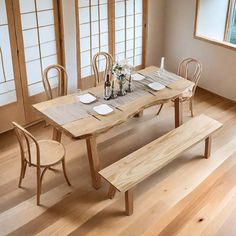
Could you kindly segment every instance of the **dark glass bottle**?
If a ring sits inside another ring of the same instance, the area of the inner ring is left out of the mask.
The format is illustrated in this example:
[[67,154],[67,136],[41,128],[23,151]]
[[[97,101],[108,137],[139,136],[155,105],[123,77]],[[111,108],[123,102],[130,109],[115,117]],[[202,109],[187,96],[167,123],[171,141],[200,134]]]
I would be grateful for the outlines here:
[[109,100],[111,96],[111,87],[110,76],[108,72],[104,85],[104,98],[105,100]]

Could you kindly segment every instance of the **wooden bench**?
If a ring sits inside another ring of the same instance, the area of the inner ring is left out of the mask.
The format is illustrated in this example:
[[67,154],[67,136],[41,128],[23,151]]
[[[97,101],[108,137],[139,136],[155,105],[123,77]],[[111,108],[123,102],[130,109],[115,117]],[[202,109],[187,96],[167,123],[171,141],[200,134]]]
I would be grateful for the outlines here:
[[211,137],[213,133],[219,129],[222,125],[221,123],[205,115],[201,115],[192,119],[181,126],[148,144],[143,147],[104,169],[99,172],[100,175],[111,184],[111,186],[108,193],[110,198],[114,197],[115,191],[125,192],[125,203],[126,215],[132,215],[133,211],[133,189],[136,185],[150,176],[159,170],[178,157],[178,155],[205,139],[205,152],[204,154],[205,158],[209,158],[211,153]]

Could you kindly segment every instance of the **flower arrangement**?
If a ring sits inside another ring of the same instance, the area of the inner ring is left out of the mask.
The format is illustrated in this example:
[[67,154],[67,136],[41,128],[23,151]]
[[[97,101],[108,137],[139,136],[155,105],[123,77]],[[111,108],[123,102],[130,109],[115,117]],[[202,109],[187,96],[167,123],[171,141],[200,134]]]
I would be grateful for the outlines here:
[[121,60],[123,61],[118,61],[113,65],[112,69],[112,73],[116,78],[119,81],[125,81],[127,76],[129,73],[129,66],[126,60]]

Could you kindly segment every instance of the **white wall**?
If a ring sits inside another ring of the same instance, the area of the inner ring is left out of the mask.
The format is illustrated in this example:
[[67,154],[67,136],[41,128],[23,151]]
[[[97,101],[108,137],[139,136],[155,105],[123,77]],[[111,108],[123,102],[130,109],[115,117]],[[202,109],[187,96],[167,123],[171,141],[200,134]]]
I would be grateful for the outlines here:
[[206,89],[233,100],[236,100],[236,51],[198,40],[193,38],[195,13],[195,0],[166,0],[165,35],[164,52],[166,59],[167,67],[171,70],[176,72],[178,64],[184,57],[193,57],[199,59],[203,65],[203,74],[200,82],[200,86]]
[[155,65],[159,66],[160,60],[161,58],[164,54],[164,31],[165,5],[165,0],[149,0],[148,3],[148,33],[146,61],[146,65]]
[[226,20],[227,16],[227,12],[228,8],[229,0],[201,0],[199,6],[197,34],[200,35],[220,41],[223,41],[224,37]]

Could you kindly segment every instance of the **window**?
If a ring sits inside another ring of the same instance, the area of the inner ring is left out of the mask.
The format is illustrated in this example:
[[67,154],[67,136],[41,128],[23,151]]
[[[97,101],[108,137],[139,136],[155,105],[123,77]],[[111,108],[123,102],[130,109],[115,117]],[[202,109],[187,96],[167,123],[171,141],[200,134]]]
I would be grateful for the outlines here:
[[[76,0],[77,38],[78,51],[77,53],[79,86],[83,88],[87,85],[93,85],[87,81],[93,81],[92,59],[95,54],[102,51],[108,52],[113,56],[115,60],[127,59],[129,63],[136,67],[141,68],[144,66],[144,60],[145,32],[145,18],[146,0]],[[99,69],[101,72],[104,68],[104,58],[100,58],[99,63]]]
[[220,0],[222,1],[214,0],[197,0],[197,6],[195,30],[195,37],[201,39],[206,40],[212,42],[216,44],[223,45],[230,48],[236,48],[236,0]]

